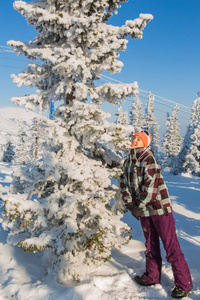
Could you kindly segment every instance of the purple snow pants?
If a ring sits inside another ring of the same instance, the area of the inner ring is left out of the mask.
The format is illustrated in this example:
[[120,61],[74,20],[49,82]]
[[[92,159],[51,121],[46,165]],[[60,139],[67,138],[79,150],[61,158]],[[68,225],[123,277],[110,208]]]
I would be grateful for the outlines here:
[[148,217],[144,217],[140,218],[141,223],[144,234],[146,241],[145,245],[146,247],[145,256],[146,254],[146,271],[143,275],[143,278],[149,283],[160,283],[161,279],[161,274],[162,262],[159,237],[161,238],[163,245],[167,255],[166,258],[169,263],[171,263],[173,272],[175,285],[184,289],[184,290],[188,290],[192,288],[192,281],[187,263],[184,256],[182,252],[177,238],[174,218],[172,212],[167,215],[154,216]]

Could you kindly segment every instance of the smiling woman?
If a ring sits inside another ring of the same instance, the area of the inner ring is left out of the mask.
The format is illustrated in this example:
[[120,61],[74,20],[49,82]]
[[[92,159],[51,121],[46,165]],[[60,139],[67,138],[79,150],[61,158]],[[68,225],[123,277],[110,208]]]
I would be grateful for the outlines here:
[[132,139],[132,148],[127,159],[125,161],[123,166],[120,185],[122,198],[126,207],[136,219],[140,220],[146,242],[145,243],[146,249],[145,253],[146,259],[146,270],[142,276],[135,276],[134,281],[142,286],[151,286],[156,284],[160,284],[161,280],[162,260],[160,248],[160,239],[161,239],[167,255],[166,258],[169,263],[171,263],[174,279],[175,287],[171,294],[172,298],[181,298],[185,297],[192,291],[193,287],[192,280],[188,266],[184,256],[180,248],[179,242],[176,235],[176,229],[172,211],[171,203],[167,187],[163,179],[160,168],[149,145],[152,139],[150,135],[147,131],[135,133]]
[[148,147],[150,145],[152,138],[151,134],[148,131],[144,130],[145,131],[138,132],[134,134],[132,138],[132,142],[131,147],[133,148],[137,148]]
[[144,147],[144,145],[143,141],[139,136],[135,135],[134,135],[132,139],[132,142],[131,147],[134,148],[140,148]]

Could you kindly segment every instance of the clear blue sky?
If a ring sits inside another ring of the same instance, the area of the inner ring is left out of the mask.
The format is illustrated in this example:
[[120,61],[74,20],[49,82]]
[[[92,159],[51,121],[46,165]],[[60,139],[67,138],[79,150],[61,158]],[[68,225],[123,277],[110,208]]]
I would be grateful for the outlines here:
[[[154,19],[147,26],[144,30],[144,35],[142,40],[129,40],[128,46],[126,51],[121,53],[120,59],[124,62],[124,67],[120,74],[112,75],[112,78],[129,83],[137,80],[140,88],[147,91],[151,90],[155,94],[167,98],[184,105],[191,107],[193,101],[196,97],[196,94],[200,89],[200,0],[129,0],[129,3],[122,3],[122,7],[118,10],[118,15],[114,16],[110,21],[113,25],[123,25],[126,20],[135,19],[141,13],[149,13],[153,15]],[[13,9],[13,0],[0,0],[0,22],[1,26],[0,43],[1,46],[6,46],[8,40],[15,40],[28,41],[34,39],[36,33],[32,27],[27,25],[25,18],[19,13]],[[0,96],[0,107],[11,106],[10,97],[22,95],[29,93],[28,89],[23,87],[19,88],[14,84],[10,78],[10,74],[15,73],[19,73],[27,66],[26,62],[19,60],[23,57],[19,57],[14,53],[10,53],[0,52],[0,87],[1,91]]]

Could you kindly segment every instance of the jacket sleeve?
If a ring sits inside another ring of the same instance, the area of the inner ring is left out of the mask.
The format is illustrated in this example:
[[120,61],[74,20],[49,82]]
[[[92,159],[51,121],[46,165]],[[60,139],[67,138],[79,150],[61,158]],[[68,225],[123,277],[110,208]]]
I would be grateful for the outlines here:
[[138,207],[142,208],[148,204],[149,202],[154,200],[157,196],[159,181],[159,176],[160,170],[155,160],[151,155],[144,163],[142,168],[143,178],[141,182],[141,186],[139,195],[135,198],[135,202]]
[[132,197],[128,187],[127,180],[125,174],[125,166],[124,164],[122,171],[123,169],[123,173],[120,177],[120,191],[123,201],[126,203],[132,202]]

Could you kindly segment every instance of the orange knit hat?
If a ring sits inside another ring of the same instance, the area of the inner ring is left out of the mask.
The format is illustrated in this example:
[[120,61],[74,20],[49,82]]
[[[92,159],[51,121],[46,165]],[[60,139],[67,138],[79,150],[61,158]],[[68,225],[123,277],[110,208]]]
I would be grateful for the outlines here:
[[[145,131],[138,132],[133,135],[132,139],[132,141],[134,136],[139,136],[142,140],[145,148],[149,146],[151,142],[152,138],[152,136],[148,131],[144,130]],[[131,145],[132,147],[132,144]]]

